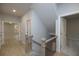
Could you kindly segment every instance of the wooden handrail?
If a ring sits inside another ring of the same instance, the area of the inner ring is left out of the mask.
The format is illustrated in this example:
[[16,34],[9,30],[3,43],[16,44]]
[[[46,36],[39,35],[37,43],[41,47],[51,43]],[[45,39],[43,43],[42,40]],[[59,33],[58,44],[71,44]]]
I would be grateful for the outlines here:
[[37,45],[41,46],[41,44],[34,40],[31,41],[37,44]]
[[41,45],[42,47],[46,47],[46,44],[51,41],[57,38],[55,37],[57,36],[53,37],[47,40],[45,39],[42,40],[42,44]]
[[45,43],[47,43],[57,38],[55,37],[57,36],[53,37],[45,41]]

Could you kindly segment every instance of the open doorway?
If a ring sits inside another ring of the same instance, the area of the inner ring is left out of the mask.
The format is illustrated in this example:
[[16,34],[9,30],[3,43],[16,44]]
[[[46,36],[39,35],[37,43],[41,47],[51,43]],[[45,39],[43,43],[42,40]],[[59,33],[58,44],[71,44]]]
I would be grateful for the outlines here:
[[60,45],[61,43],[60,47],[61,51],[66,55],[68,55],[79,56],[79,13],[75,13],[77,14],[73,14],[61,17],[60,20]]

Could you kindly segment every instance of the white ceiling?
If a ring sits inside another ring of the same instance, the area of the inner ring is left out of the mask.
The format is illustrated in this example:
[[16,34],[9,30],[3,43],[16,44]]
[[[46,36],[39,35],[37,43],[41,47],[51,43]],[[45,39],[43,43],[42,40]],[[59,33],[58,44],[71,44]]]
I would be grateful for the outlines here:
[[[3,13],[12,15],[17,16],[22,16],[27,12],[30,10],[30,6],[33,4],[30,3],[4,3],[0,4],[0,13],[5,14]],[[14,14],[12,10],[15,9],[16,11]]]

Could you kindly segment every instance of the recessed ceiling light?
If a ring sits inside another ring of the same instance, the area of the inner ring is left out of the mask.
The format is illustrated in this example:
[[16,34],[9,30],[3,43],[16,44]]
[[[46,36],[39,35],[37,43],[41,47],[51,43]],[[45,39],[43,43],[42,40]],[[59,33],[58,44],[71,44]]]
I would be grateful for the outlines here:
[[14,10],[13,8],[13,12],[16,12],[15,8]]

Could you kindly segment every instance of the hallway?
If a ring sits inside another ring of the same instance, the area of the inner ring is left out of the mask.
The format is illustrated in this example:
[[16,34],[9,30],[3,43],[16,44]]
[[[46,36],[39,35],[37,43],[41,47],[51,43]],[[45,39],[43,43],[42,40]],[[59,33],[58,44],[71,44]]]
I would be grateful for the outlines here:
[[15,24],[13,22],[12,24],[8,23],[4,23],[4,44],[1,46],[0,53],[1,56],[27,56],[31,55],[31,52],[26,51],[28,52],[25,51],[28,50],[29,50],[27,46],[29,46],[27,44],[23,44],[22,41],[15,37],[19,35],[17,31],[16,33],[15,27]]
[[9,55],[14,56],[26,55],[25,54],[25,45],[18,41],[21,41],[17,39],[19,38],[14,37],[17,35],[20,35],[15,33],[17,33],[14,27],[16,25],[14,23],[10,24],[11,23],[6,23],[5,21],[4,26],[4,43],[1,47],[0,51],[0,55],[4,56],[8,56],[6,55],[11,56]]

